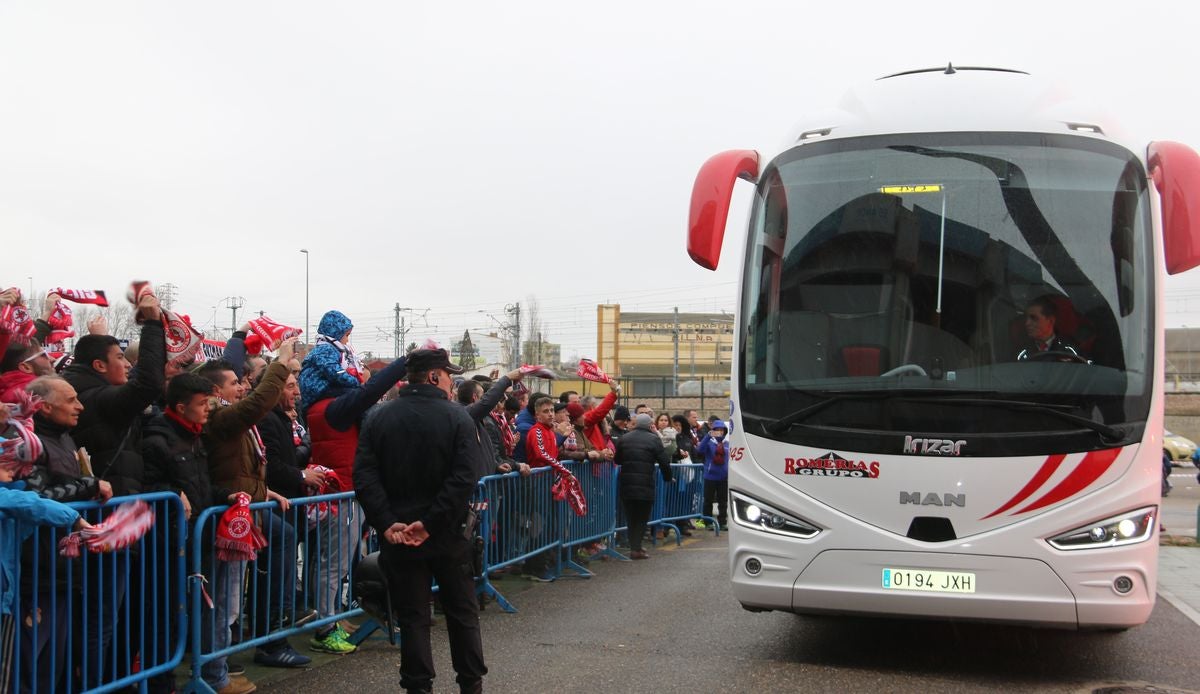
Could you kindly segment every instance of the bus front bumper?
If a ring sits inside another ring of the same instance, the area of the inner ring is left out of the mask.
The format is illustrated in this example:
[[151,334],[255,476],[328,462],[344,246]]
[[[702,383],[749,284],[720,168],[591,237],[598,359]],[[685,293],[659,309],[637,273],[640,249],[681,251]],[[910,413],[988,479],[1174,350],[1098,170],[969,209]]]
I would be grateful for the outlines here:
[[[1058,570],[1072,572],[1060,575],[1046,560],[980,553],[880,550],[819,549],[812,544],[732,527],[737,536],[730,562],[734,595],[747,609],[779,609],[804,614],[851,614],[1011,623],[1060,628],[1123,628],[1145,623],[1154,605],[1154,574],[1139,567],[1136,560],[1146,555],[1123,548],[1092,551],[1085,561],[1063,562]],[[969,575],[971,592],[927,592],[883,586],[885,569],[893,576],[896,570],[922,572],[928,575]],[[1130,579],[1125,592],[1118,592],[1117,577]],[[757,560],[759,569],[753,576],[746,566],[751,559]]]

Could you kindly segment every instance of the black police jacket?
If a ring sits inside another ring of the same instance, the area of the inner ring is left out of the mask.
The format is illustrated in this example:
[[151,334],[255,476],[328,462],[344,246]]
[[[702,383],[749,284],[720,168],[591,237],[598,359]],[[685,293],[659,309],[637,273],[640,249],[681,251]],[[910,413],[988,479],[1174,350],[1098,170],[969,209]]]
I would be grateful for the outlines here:
[[616,445],[614,461],[619,467],[619,488],[622,499],[653,501],[655,494],[655,464],[660,467],[664,481],[670,481],[672,477],[669,454],[665,448],[659,435],[644,429],[635,429],[622,435]]
[[444,393],[432,384],[416,384],[403,387],[395,400],[379,406],[369,413],[360,432],[353,473],[356,498],[365,511],[368,522],[382,535],[393,523],[422,522],[431,537],[418,547],[399,545],[392,548],[413,557],[430,556],[458,551],[462,544],[462,527],[482,469],[488,465],[478,428],[464,407],[446,399]]

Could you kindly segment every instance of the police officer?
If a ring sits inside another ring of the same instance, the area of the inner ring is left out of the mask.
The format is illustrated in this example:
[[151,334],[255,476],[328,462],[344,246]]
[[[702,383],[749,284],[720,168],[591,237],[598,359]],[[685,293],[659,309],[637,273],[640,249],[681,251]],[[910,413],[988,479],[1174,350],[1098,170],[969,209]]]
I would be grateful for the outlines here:
[[389,583],[395,619],[401,629],[401,687],[410,692],[429,692],[435,675],[430,640],[431,579],[436,579],[447,625],[453,665],[461,692],[481,692],[485,668],[470,555],[473,526],[467,510],[478,480],[478,471],[486,465],[477,429],[466,410],[452,401],[453,375],[463,372],[443,349],[421,349],[409,354],[407,366],[408,385],[400,390],[397,398],[371,412],[360,434],[353,474],[356,495],[369,521],[383,539],[380,559]]

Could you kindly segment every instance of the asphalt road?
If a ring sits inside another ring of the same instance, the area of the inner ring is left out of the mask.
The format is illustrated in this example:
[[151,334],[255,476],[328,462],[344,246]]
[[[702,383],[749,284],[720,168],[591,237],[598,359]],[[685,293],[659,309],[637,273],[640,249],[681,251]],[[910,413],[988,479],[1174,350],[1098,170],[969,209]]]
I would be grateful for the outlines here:
[[[1064,632],[1000,626],[856,618],[812,618],[780,613],[753,614],[741,610],[728,591],[725,539],[701,532],[682,547],[653,550],[649,562],[601,562],[591,580],[563,579],[551,584],[531,584],[511,578],[503,588],[520,611],[507,615],[491,605],[481,616],[489,673],[484,688],[494,692],[711,692],[838,691],[993,692],[998,689],[1085,692],[1120,684],[1157,692],[1200,690],[1200,628],[1162,599],[1147,624],[1123,633]],[[355,653],[259,689],[264,692],[398,692],[398,651],[376,638]],[[455,691],[445,634],[439,620],[434,631],[434,649],[439,675],[434,691]]]

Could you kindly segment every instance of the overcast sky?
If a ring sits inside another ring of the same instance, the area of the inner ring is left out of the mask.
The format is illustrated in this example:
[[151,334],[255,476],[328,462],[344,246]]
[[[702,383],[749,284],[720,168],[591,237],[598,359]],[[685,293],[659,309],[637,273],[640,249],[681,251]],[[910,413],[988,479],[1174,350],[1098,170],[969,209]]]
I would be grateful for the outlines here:
[[[221,300],[234,295],[283,323],[304,324],[305,259],[298,249],[311,250],[311,321],[337,307],[354,319],[356,348],[390,355],[393,304],[420,309],[425,319],[408,339],[493,327],[507,304],[538,297],[550,340],[564,343],[564,354],[595,355],[596,303],[620,302],[625,310],[733,310],[741,242],[727,242],[718,273],[703,271],[688,259],[683,238],[693,175],[707,156],[728,148],[774,149],[804,110],[831,104],[851,85],[901,70],[954,63],[1018,68],[1065,83],[1109,108],[1142,141],[1173,138],[1200,149],[1200,98],[1195,77],[1200,3],[1165,3],[1147,8],[1126,2],[887,3],[711,2],[308,3],[290,2],[7,2],[0,6],[0,224],[9,254],[3,286],[102,288],[119,295],[132,277],[177,285],[178,307],[203,327],[229,327],[230,313]],[[1200,270],[1169,281],[1168,324],[1200,326]],[[738,218],[748,205],[748,183],[734,200]]]

